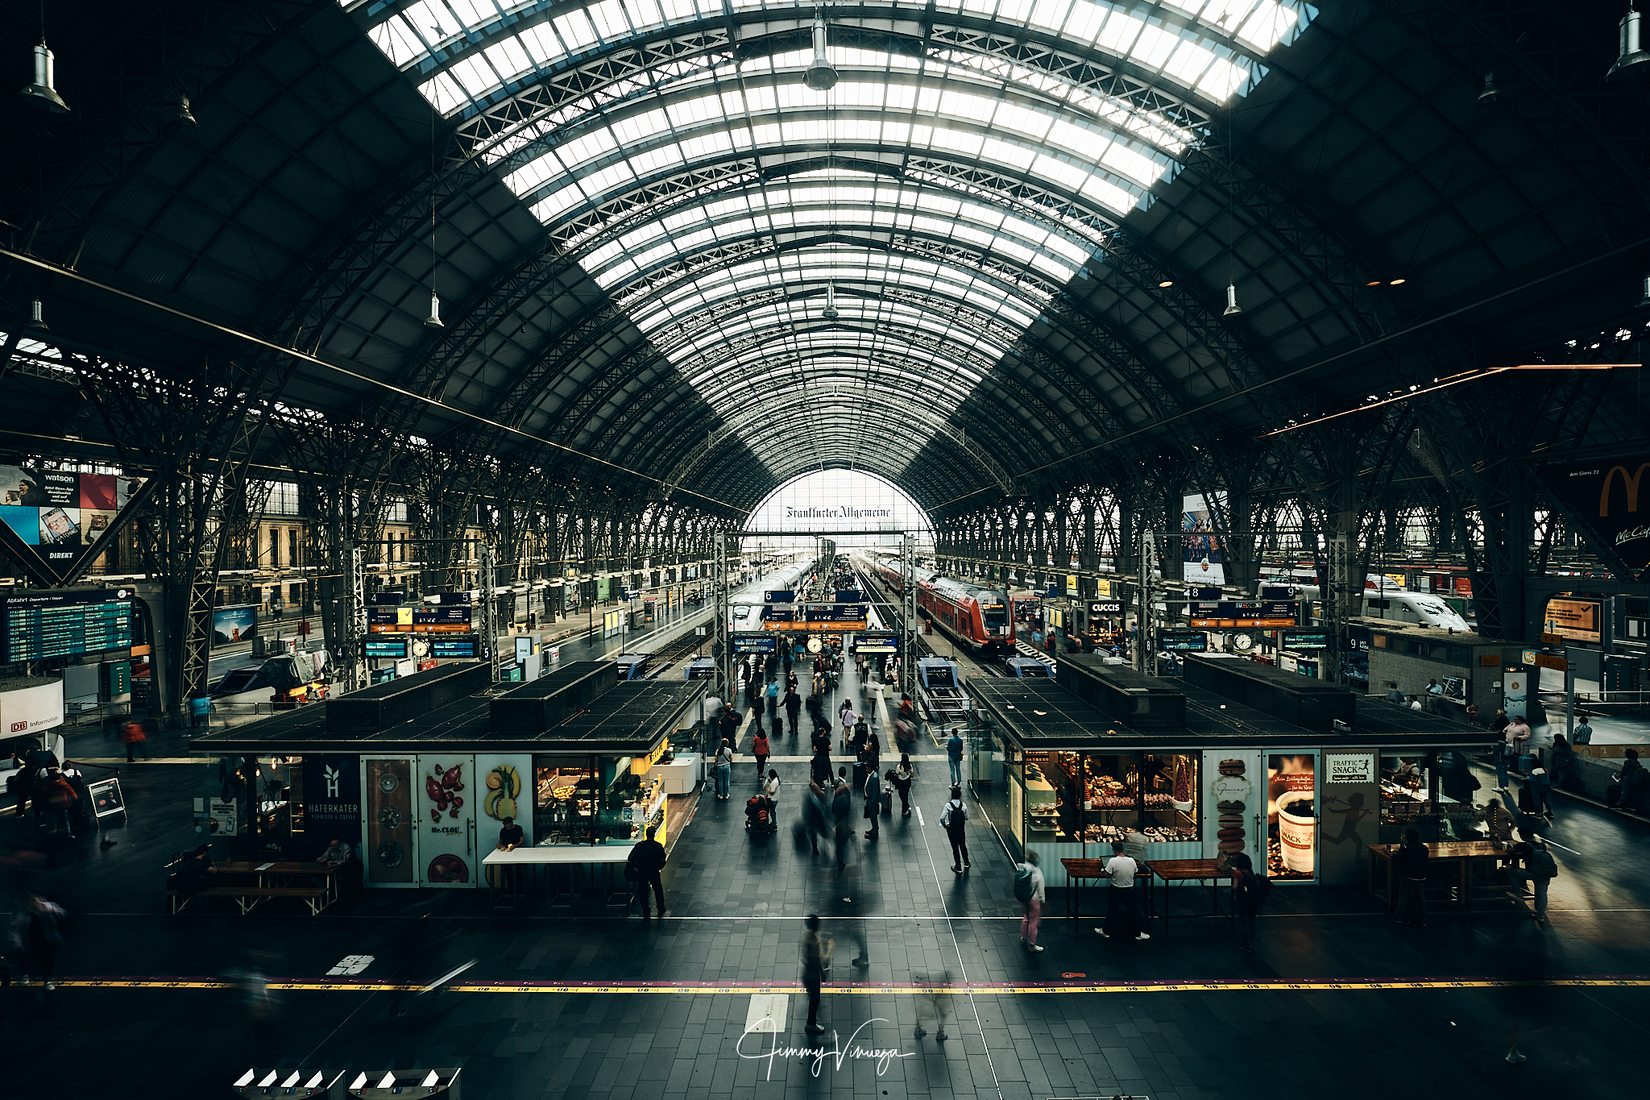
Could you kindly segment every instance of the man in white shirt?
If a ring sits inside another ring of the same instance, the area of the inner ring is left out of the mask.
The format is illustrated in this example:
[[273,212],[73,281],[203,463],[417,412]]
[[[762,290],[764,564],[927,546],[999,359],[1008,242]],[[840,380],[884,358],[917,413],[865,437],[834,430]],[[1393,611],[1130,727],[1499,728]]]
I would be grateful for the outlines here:
[[1039,858],[1036,852],[1028,850],[1022,863],[1017,865],[1015,881],[1016,895],[1022,906],[1022,918],[1020,926],[1020,944],[1030,952],[1040,953],[1045,950],[1037,941],[1043,904],[1046,899],[1046,880],[1039,866]]
[[1113,855],[1104,865],[1104,873],[1109,880],[1107,912],[1105,925],[1094,930],[1106,939],[1132,939],[1143,941],[1151,939],[1149,933],[1135,928],[1135,913],[1134,892],[1138,863],[1126,854],[1124,841],[1119,840],[1112,843]]

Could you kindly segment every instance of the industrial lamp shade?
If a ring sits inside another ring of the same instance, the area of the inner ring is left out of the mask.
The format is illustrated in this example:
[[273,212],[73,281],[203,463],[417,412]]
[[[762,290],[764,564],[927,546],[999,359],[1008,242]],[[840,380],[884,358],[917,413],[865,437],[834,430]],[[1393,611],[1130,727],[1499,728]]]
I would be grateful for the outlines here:
[[197,125],[197,121],[191,110],[191,103],[189,97],[185,95],[180,97],[178,105],[174,115],[174,121],[177,125],[191,127]]
[[430,311],[423,323],[427,328],[438,329],[445,327],[440,315],[440,300],[437,292],[432,287],[430,297]]
[[1489,106],[1499,102],[1501,95],[1501,89],[1496,79],[1494,72],[1486,72],[1482,89],[1477,98],[1477,102],[1481,105]]
[[48,332],[48,327],[43,318],[43,304],[40,298],[34,298],[31,302],[29,320],[25,326],[26,330],[38,333]]
[[34,47],[34,82],[22,89],[21,94],[47,110],[59,114],[68,113],[70,109],[54,87],[54,56],[43,40]]
[[828,284],[827,289],[826,302],[821,314],[824,319],[831,321],[838,319],[840,315],[835,303],[834,284]]
[[1242,308],[1238,303],[1235,282],[1231,282],[1226,289],[1226,305],[1222,315],[1229,317],[1243,313]]
[[1619,56],[1606,75],[1607,79],[1618,79],[1630,73],[1647,71],[1640,67],[1650,59],[1650,54],[1641,48],[1641,14],[1631,6],[1619,24]]
[[1643,281],[1643,293],[1637,306],[1641,309],[1650,309],[1650,275],[1646,275]]
[[838,82],[838,73],[830,63],[827,53],[826,27],[822,16],[816,16],[812,30],[813,58],[805,73],[805,82],[807,87],[816,91],[828,91]]

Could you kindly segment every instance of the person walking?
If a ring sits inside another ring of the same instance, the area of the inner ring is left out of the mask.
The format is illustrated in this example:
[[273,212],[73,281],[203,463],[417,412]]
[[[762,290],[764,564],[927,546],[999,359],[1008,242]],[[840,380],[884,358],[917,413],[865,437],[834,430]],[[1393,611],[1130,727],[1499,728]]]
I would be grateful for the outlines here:
[[650,826],[646,831],[646,838],[633,848],[627,860],[626,874],[634,881],[643,921],[651,920],[649,897],[650,888],[657,905],[660,917],[666,916],[666,905],[662,882],[662,871],[669,858],[664,846],[655,840],[657,826]]
[[1551,766],[1549,774],[1549,783],[1552,790],[1564,790],[1575,774],[1575,753],[1573,747],[1563,734],[1555,734],[1551,751]]
[[801,946],[802,964],[802,982],[808,998],[808,1016],[805,1030],[808,1035],[822,1034],[825,1029],[818,1021],[822,983],[829,970],[833,946],[831,938],[820,931],[820,917],[815,914],[808,914],[805,918],[805,930]]
[[1405,831],[1403,839],[1392,860],[1397,881],[1394,920],[1411,927],[1424,928],[1426,924],[1426,909],[1424,892],[1430,851],[1421,841],[1417,829],[1410,828]]
[[780,694],[778,680],[776,676],[768,682],[766,690],[767,704],[767,712],[770,726],[778,733],[778,721]]
[[1590,724],[1589,715],[1581,713],[1573,730],[1573,745],[1580,745],[1590,744],[1593,736],[1593,729]]
[[1525,781],[1525,788],[1528,792],[1531,813],[1541,815],[1550,821],[1553,817],[1551,798],[1552,781],[1549,773],[1537,762],[1531,769]]
[[847,770],[845,766],[839,768],[832,791],[831,802],[831,810],[838,872],[846,867],[847,852],[851,835],[851,788],[847,778]]
[[966,838],[966,825],[968,813],[963,800],[961,787],[953,785],[949,800],[941,811],[940,824],[945,830],[951,846],[953,862],[952,869],[956,874],[961,874],[971,867]]
[[757,779],[760,787],[764,777],[767,761],[771,754],[771,746],[767,734],[759,731],[753,738],[752,747],[752,753],[756,763]]
[[1558,867],[1555,859],[1540,837],[1530,836],[1527,840],[1529,850],[1525,870],[1513,870],[1512,877],[1529,882],[1534,894],[1534,918],[1539,925],[1548,925],[1548,900],[1550,883],[1558,874]]
[[891,773],[893,785],[899,797],[902,817],[910,817],[910,795],[915,776],[915,770],[908,753],[902,753],[898,763]]
[[802,705],[800,695],[794,690],[788,690],[784,698],[784,707],[789,735],[794,738],[797,733],[798,722]]
[[1270,882],[1255,873],[1251,857],[1246,853],[1240,852],[1233,855],[1229,861],[1233,884],[1237,943],[1240,949],[1247,951],[1253,948],[1256,917],[1263,904]]
[[1636,749],[1628,747],[1625,751],[1622,765],[1606,789],[1606,803],[1608,808],[1629,811],[1635,809],[1642,790],[1650,786],[1650,775],[1640,761],[1640,756]]
[[875,768],[870,768],[867,773],[863,788],[864,800],[863,815],[870,821],[870,827],[864,834],[868,840],[878,840],[882,802],[885,796],[880,775]]
[[1130,939],[1145,941],[1151,938],[1149,933],[1135,928],[1135,879],[1139,869],[1136,861],[1126,854],[1124,841],[1112,841],[1113,856],[1104,863],[1103,873],[1109,880],[1107,913],[1104,925],[1094,930],[1106,939]]
[[946,745],[946,750],[951,783],[954,787],[962,785],[962,767],[964,747],[964,742],[959,730],[953,729]]
[[1015,896],[1022,906],[1022,918],[1020,924],[1020,943],[1027,951],[1039,953],[1045,950],[1037,941],[1042,908],[1046,899],[1046,885],[1045,878],[1039,866],[1039,856],[1034,850],[1027,850],[1024,862],[1016,865],[1013,887]]
[[[724,739],[718,749],[714,759],[714,769],[715,791],[718,800],[726,800],[730,797],[731,775],[734,751],[729,740]],[[757,737],[762,736],[759,730]]]
[[31,977],[39,981],[47,992],[56,990],[55,973],[57,956],[63,941],[62,922],[65,916],[64,909],[40,895],[31,893],[26,903],[23,915],[25,923],[23,933],[20,939],[25,956],[27,970]]
[[126,749],[127,763],[135,762],[135,754],[140,751],[147,757],[146,747],[147,735],[141,722],[135,718],[128,718],[121,728],[121,739]]
[[1498,788],[1502,790],[1508,790],[1508,769],[1515,769],[1521,776],[1524,771],[1522,758],[1526,751],[1532,735],[1531,728],[1521,714],[1513,717],[1503,732],[1503,748],[1497,764]]

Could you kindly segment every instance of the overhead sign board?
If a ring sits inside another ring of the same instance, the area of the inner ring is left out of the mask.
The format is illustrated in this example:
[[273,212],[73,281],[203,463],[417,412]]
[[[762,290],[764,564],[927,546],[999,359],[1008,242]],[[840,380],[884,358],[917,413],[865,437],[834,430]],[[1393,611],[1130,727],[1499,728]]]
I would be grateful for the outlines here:
[[413,633],[468,633],[471,628],[472,608],[466,604],[413,609],[411,619]]
[[1204,632],[1196,630],[1175,630],[1161,629],[1157,632],[1158,648],[1165,651],[1184,652],[1201,652],[1208,650],[1208,636]]
[[768,604],[788,604],[795,601],[795,590],[764,590],[763,601]]
[[899,638],[897,634],[890,632],[865,631],[858,634],[853,645],[855,652],[870,654],[891,654],[899,651]]
[[409,640],[405,638],[369,638],[363,639],[364,656],[371,658],[384,658],[405,659],[409,654]]
[[431,640],[430,655],[435,658],[444,659],[475,659],[479,657],[479,639],[473,636],[461,637],[435,638]]
[[735,632],[730,635],[732,651],[736,655],[777,653],[778,639],[771,634],[744,632]]
[[1286,649],[1301,651],[1326,649],[1328,642],[1328,631],[1322,629],[1301,628],[1297,629],[1284,629],[1282,633],[1282,647]]
[[1287,601],[1221,601],[1213,603],[1192,603],[1189,607],[1190,626],[1204,629],[1244,629],[1289,627],[1297,624],[1297,606]]
[[1089,614],[1099,616],[1119,616],[1125,613],[1122,601],[1118,600],[1102,600],[1089,603]]

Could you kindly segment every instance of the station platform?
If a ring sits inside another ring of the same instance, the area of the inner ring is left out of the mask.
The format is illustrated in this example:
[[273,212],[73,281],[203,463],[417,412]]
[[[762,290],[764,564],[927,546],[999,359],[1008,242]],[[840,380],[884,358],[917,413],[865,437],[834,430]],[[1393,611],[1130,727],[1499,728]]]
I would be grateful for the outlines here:
[[[739,799],[756,785],[754,763],[741,755],[730,802],[699,797],[689,824],[674,833],[666,881],[668,916],[647,924],[618,910],[569,918],[502,915],[477,890],[365,892],[311,918],[299,908],[166,913],[161,863],[193,842],[188,801],[213,786],[211,766],[170,761],[182,750],[166,733],[151,746],[158,760],[120,767],[133,817],[105,849],[92,840],[35,855],[17,820],[0,819],[9,879],[20,874],[69,911],[57,987],[0,990],[0,1022],[21,1046],[5,1070],[7,1096],[57,1095],[66,1067],[96,1057],[102,1087],[129,1095],[219,1096],[247,1066],[370,1069],[461,1065],[465,1095],[528,1097],[1002,1097],[1017,1100],[1125,1095],[1178,1100],[1327,1092],[1342,1098],[1409,1094],[1638,1096],[1644,1079],[1637,1057],[1650,990],[1650,877],[1641,872],[1650,824],[1559,796],[1554,839],[1564,844],[1548,930],[1510,909],[1464,916],[1434,911],[1425,930],[1400,927],[1362,890],[1275,888],[1252,953],[1235,948],[1226,920],[1185,904],[1144,943],[1105,942],[1050,894],[1037,955],[1019,948],[1009,858],[977,806],[970,833],[971,870],[956,876],[938,819],[947,784],[941,755],[920,757],[912,817],[885,819],[878,841],[865,840],[858,816],[846,866],[792,847],[789,833],[807,766],[785,741],[775,746],[783,784],[778,837],[748,838]],[[817,1040],[806,1037],[797,958],[804,914],[820,913],[837,946]],[[1519,1029],[1527,1064],[1504,1062],[1509,1026]],[[416,990],[472,960],[458,981],[425,997]],[[256,996],[235,976],[250,970],[270,979]]]

